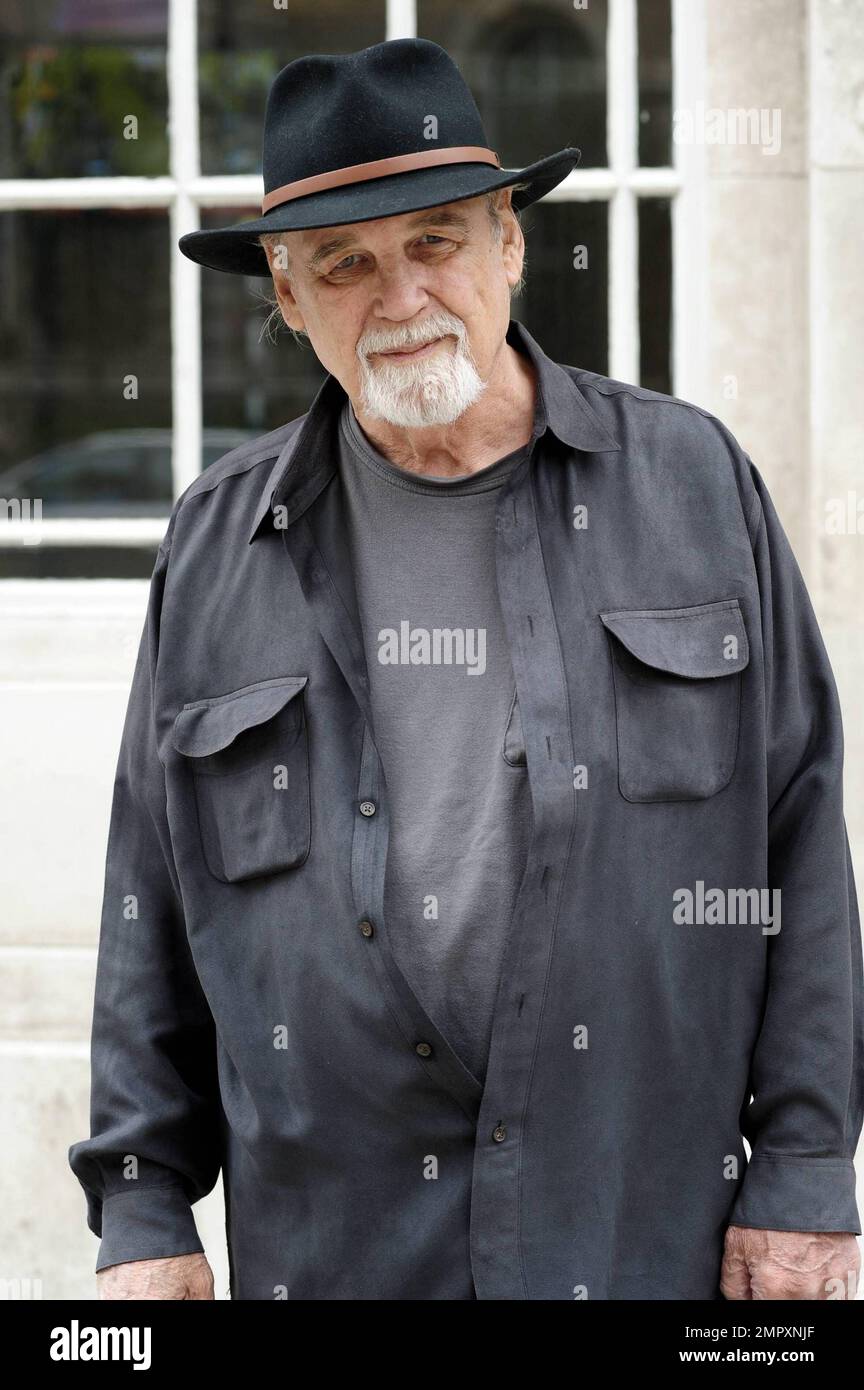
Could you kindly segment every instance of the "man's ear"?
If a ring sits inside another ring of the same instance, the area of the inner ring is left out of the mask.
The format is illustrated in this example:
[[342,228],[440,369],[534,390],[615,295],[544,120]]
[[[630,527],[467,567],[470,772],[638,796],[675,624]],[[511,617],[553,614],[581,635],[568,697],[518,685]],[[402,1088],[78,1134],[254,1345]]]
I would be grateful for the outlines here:
[[499,191],[498,209],[502,227],[502,252],[508,281],[512,291],[521,281],[524,266],[525,240],[521,225],[512,206],[512,190],[508,187]]

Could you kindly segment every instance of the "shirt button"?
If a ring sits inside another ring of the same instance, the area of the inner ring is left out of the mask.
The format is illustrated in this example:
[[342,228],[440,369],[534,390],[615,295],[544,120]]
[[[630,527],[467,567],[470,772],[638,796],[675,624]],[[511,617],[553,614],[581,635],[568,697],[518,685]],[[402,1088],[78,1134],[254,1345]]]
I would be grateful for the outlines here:
[[375,813],[376,809],[375,803],[370,800],[364,800],[360,802],[359,807],[361,814],[367,817],[371,817]]
[[420,1056],[427,1057],[431,1055],[433,1050],[430,1044],[426,1042],[418,1042],[415,1046],[415,1050]]
[[492,1135],[493,1139],[497,1142],[502,1142],[506,1137],[506,1129],[504,1125],[500,1124],[493,1130]]
[[359,927],[362,935],[367,938],[373,937],[374,931],[374,924],[368,919],[362,919],[359,924]]

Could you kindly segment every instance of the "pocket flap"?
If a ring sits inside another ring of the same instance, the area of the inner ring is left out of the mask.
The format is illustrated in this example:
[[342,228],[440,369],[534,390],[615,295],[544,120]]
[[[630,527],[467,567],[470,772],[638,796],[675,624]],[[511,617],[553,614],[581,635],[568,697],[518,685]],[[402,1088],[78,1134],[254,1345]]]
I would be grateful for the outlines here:
[[241,732],[264,722],[273,716],[300,693],[307,683],[307,676],[277,678],[257,683],[228,694],[186,704],[175,719],[173,729],[173,744],[178,751],[188,756],[205,756],[226,748]]
[[749,644],[738,599],[684,608],[653,610],[622,610],[599,614],[604,626],[618,638],[633,656],[656,669],[693,679],[727,676],[741,670],[749,663]]

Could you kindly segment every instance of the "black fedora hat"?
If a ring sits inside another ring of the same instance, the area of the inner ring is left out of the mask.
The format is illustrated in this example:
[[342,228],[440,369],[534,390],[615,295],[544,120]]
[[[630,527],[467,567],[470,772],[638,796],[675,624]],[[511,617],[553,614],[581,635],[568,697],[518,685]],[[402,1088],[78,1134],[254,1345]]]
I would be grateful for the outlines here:
[[333,226],[397,215],[468,198],[517,183],[529,185],[511,195],[518,210],[542,197],[565,178],[582,157],[579,148],[567,147],[522,169],[502,169],[497,153],[490,149],[476,103],[455,62],[441,46],[422,38],[389,40],[345,55],[307,55],[286,65],[273,80],[267,100],[263,144],[264,197],[261,217],[225,228],[190,232],[179,239],[180,250],[196,263],[225,272],[270,278],[269,264],[257,238],[263,233]]

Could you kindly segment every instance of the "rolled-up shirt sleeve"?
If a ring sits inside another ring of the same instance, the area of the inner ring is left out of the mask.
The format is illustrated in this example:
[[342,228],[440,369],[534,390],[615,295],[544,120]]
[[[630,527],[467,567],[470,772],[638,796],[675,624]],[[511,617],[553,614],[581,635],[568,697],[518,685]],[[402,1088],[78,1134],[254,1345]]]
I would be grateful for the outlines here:
[[215,1028],[189,949],[167,822],[164,770],[158,755],[153,715],[153,688],[159,649],[160,611],[170,556],[173,517],[154,564],[145,623],[140,639],[115,776],[106,860],[91,1039],[90,1137],[70,1145],[68,1160],[86,1195],[88,1227],[101,1238],[95,1270],[117,1263],[203,1251],[190,1206],[214,1187],[221,1167],[219,1109]]
[[823,640],[798,566],[761,475],[747,458],[751,483],[751,535],[759,580],[765,671],[769,883],[780,891],[781,929],[768,939],[768,981],[761,1027],[751,1061],[749,1093],[741,1114],[741,1130],[751,1147],[751,1156],[729,1218],[733,1224],[771,1229],[862,1232],[855,1192],[854,1154],[861,1130],[864,1087],[864,993],[861,932],[851,858],[843,810],[843,735],[837,690]]

